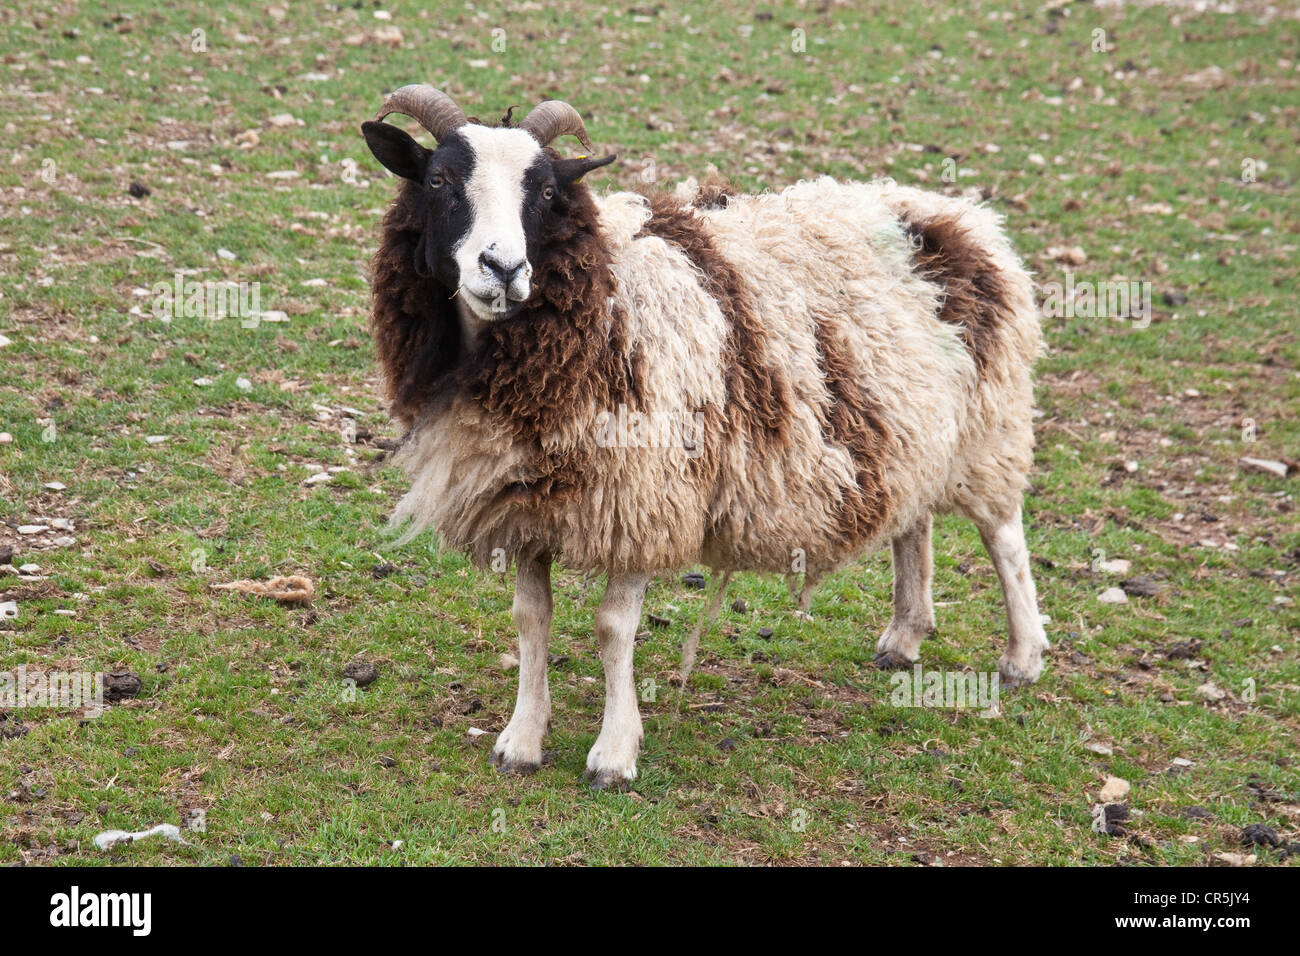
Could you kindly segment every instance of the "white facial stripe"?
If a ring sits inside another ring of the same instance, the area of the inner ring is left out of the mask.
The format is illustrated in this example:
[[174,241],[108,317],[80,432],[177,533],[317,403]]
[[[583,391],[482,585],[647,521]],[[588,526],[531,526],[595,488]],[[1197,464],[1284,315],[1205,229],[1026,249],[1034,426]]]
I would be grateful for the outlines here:
[[[470,229],[454,252],[462,286],[480,299],[504,303],[508,300],[520,301],[528,296],[531,267],[526,264],[526,241],[522,221],[524,174],[541,153],[541,147],[529,133],[518,129],[502,129],[468,125],[458,130],[474,152],[474,167],[465,188],[472,218]],[[503,265],[525,264],[507,288],[481,261],[483,254]],[[471,307],[479,310],[471,299]]]

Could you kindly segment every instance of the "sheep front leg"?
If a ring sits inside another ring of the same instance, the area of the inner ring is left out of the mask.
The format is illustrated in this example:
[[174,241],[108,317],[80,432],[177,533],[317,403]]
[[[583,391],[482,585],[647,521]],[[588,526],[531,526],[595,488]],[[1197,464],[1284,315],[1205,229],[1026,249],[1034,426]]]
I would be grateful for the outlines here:
[[932,516],[927,514],[892,542],[893,588],[893,618],[877,644],[876,664],[881,667],[904,667],[917,660],[923,639],[933,633],[935,624],[932,594]]
[[993,562],[1001,583],[1008,620],[1009,641],[1007,650],[999,661],[1000,682],[1003,686],[1014,687],[1035,682],[1042,670],[1042,654],[1049,645],[1037,605],[1035,585],[1030,572],[1029,557],[1025,541],[1020,508],[1016,507],[1013,517],[1000,524],[985,524],[980,526],[981,538]]
[[519,632],[519,690],[513,716],[496,741],[490,760],[503,773],[531,773],[538,769],[543,758],[542,743],[549,724],[551,707],[547,679],[548,647],[553,607],[550,576],[551,562],[549,555],[519,560],[512,615]]
[[642,724],[637,701],[633,673],[633,654],[635,634],[640,621],[642,605],[649,576],[645,574],[611,574],[602,602],[595,616],[595,629],[605,673],[606,690],[605,707],[601,731],[587,758],[586,776],[593,789],[615,788],[622,789],[636,776],[636,760],[642,738]]

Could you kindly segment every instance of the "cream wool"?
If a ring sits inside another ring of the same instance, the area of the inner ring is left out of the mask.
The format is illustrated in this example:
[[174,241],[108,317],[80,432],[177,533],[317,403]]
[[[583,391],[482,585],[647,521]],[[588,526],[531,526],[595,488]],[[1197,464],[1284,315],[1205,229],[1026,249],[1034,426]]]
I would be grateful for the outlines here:
[[[990,380],[980,384],[956,328],[935,318],[942,291],[913,272],[897,211],[962,215],[992,248],[1010,254],[992,213],[889,183],[843,185],[826,178],[763,197],[742,197],[701,216],[727,258],[754,281],[754,307],[772,333],[768,361],[787,370],[795,397],[788,447],[762,455],[707,425],[700,440],[719,459],[715,475],[693,465],[686,448],[599,448],[582,498],[559,502],[547,515],[501,502],[500,490],[531,477],[529,452],[510,443],[463,397],[429,413],[399,455],[414,483],[393,517],[410,523],[408,535],[433,525],[447,543],[487,563],[497,547],[511,558],[541,542],[566,566],[588,571],[660,571],[698,562],[719,568],[787,573],[794,555],[804,554],[810,574],[819,575],[896,536],[931,510],[981,509],[1008,515],[1024,486],[1032,445],[1028,364],[1037,343],[1030,282],[1007,261],[1009,278],[1023,278],[1019,336],[1030,344],[1001,357]],[[654,236],[637,236],[650,213],[643,196],[619,192],[597,202],[628,331],[627,348],[645,356],[645,408],[684,415],[725,405],[721,370],[724,323],[718,306],[700,287],[697,271],[675,247]],[[825,410],[832,401],[818,367],[814,323],[832,316],[847,351],[858,359],[860,376],[881,403],[893,440],[884,471],[892,509],[871,543],[848,552],[834,545],[833,504],[855,480],[849,453],[824,435]],[[545,439],[543,452],[595,446],[606,407],[572,408],[567,427]]]

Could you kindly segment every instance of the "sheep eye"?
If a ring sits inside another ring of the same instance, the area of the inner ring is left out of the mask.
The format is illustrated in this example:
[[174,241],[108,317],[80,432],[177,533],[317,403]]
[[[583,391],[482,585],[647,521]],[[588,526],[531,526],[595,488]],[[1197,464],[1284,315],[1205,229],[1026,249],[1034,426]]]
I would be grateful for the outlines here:
[[554,197],[555,191],[553,186],[547,185],[541,190],[541,197],[545,200],[550,200]]
[[433,174],[429,180],[429,187],[433,189],[441,188],[445,183],[444,178],[438,174]]

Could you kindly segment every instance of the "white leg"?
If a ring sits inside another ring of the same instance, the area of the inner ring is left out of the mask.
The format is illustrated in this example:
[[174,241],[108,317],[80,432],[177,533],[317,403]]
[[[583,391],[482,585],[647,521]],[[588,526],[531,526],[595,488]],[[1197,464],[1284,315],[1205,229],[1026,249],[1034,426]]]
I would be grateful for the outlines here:
[[932,594],[932,577],[933,563],[931,538],[932,518],[928,513],[892,542],[893,588],[893,618],[877,644],[876,664],[882,667],[905,666],[917,660],[923,639],[933,633],[935,624]]
[[542,760],[542,742],[548,727],[551,708],[547,678],[547,657],[553,605],[550,580],[550,556],[519,560],[513,607],[513,617],[520,634],[519,655],[519,691],[513,716],[497,740],[490,759],[502,772],[530,773],[537,770]]
[[606,678],[606,699],[601,731],[587,757],[586,776],[594,789],[622,788],[636,776],[636,760],[642,738],[642,724],[637,701],[633,673],[633,653],[635,633],[640,622],[643,599],[649,576],[644,574],[611,575],[594,621]]
[[1020,510],[1018,506],[1011,519],[1000,525],[980,528],[981,537],[997,571],[1002,587],[1008,620],[1009,641],[1007,649],[999,662],[1000,679],[1003,686],[1013,687],[1034,682],[1041,675],[1042,653],[1049,645],[1037,605],[1036,592],[1029,565],[1029,556],[1025,542]]

